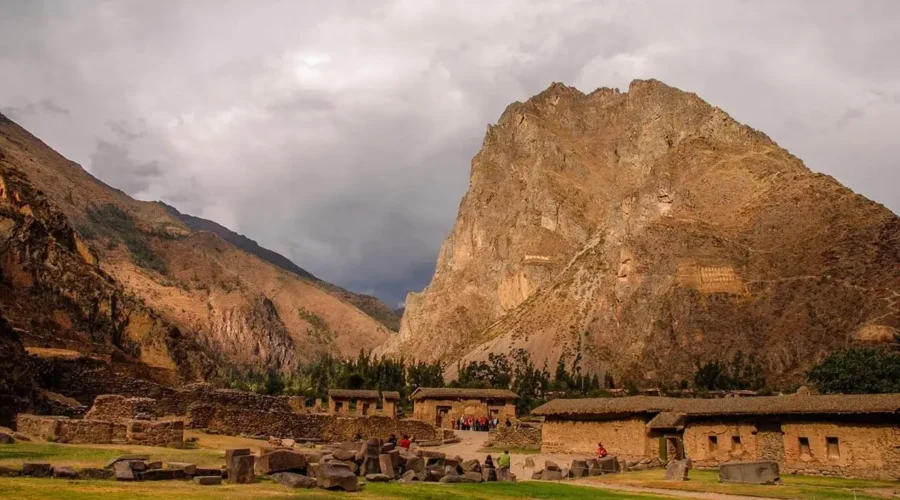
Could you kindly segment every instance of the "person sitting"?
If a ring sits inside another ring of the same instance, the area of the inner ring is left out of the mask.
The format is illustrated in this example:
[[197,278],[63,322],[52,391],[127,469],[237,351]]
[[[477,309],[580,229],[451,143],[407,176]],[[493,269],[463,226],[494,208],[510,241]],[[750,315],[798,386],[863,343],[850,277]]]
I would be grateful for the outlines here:
[[608,452],[603,445],[602,442],[598,442],[597,455],[598,459],[601,459],[607,456],[608,456]]
[[398,443],[398,440],[395,434],[391,433],[389,438],[388,441],[388,443],[392,444],[396,447]]
[[411,445],[411,441],[408,435],[404,434],[399,442],[399,444],[400,448],[404,449],[409,450],[409,449]]
[[491,455],[487,455],[487,456],[484,462],[484,467],[487,468],[494,468],[494,465],[493,460]]

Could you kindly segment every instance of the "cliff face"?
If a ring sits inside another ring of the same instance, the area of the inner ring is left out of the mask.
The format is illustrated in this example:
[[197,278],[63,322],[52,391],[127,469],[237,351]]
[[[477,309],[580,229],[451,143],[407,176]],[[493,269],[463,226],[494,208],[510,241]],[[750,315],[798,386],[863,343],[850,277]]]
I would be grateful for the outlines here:
[[488,131],[481,151],[473,158],[469,190],[461,204],[456,224],[441,249],[432,283],[421,293],[408,296],[399,335],[382,348],[382,352],[451,362],[486,358],[487,353],[528,349],[539,366],[546,360],[552,367],[562,355],[570,366],[579,353],[583,368],[641,382],[688,379],[696,361],[729,358],[736,350],[756,354],[773,380],[794,380],[824,355],[855,340],[874,341],[887,337],[900,326],[900,221],[884,207],[855,194],[827,176],[814,173],[763,134],[742,125],[696,96],[654,81],[634,81],[626,93],[602,88],[587,95],[558,83],[523,104],[514,102]]
[[361,348],[373,348],[389,337],[388,329],[355,307],[323,290],[319,285],[245,252],[209,231],[193,231],[158,203],[139,202],[95,179],[77,165],[67,160],[0,114],[0,308],[27,348],[47,354],[60,349],[132,364],[139,373],[167,383],[207,378],[219,367],[290,370],[322,353],[356,355]]

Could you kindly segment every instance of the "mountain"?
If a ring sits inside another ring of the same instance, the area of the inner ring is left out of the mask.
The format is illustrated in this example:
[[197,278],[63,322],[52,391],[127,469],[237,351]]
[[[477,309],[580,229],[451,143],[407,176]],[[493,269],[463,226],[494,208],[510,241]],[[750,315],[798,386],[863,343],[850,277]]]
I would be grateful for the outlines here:
[[323,353],[350,356],[383,343],[392,333],[384,326],[346,301],[323,290],[321,284],[280,268],[241,249],[212,232],[193,230],[159,204],[137,201],[103,183],[0,114],[0,311],[30,353],[68,351],[106,360],[130,374],[168,384],[208,378],[228,368],[289,371]]
[[399,328],[400,316],[377,298],[369,295],[352,292],[335,285],[319,279],[284,256],[261,246],[255,241],[231,230],[213,221],[181,213],[177,209],[162,202],[159,202],[172,216],[180,220],[193,231],[209,231],[238,248],[286,271],[291,272],[315,284],[332,295],[356,307],[392,330],[396,332]]
[[489,353],[529,352],[538,366],[580,362],[581,369],[644,385],[690,380],[697,362],[730,359],[737,351],[755,355],[772,382],[799,382],[808,368],[829,353],[853,342],[879,342],[900,329],[900,219],[887,208],[850,191],[831,177],[815,173],[764,134],[739,123],[694,95],[651,80],[632,82],[627,92],[603,88],[587,94],[558,83],[523,103],[512,103],[486,134],[482,148],[472,161],[470,183],[452,232],[442,245],[433,279],[424,292],[409,294],[399,333],[376,352],[455,362],[485,359]]

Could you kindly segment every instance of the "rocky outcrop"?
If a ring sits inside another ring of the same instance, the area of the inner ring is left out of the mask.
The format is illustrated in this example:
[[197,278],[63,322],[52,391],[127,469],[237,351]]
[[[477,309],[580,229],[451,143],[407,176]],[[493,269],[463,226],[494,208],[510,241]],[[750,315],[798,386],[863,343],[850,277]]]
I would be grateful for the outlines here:
[[30,409],[39,397],[38,387],[32,365],[18,335],[9,325],[2,316],[2,308],[0,308],[0,359],[0,426],[11,426],[16,414]]
[[485,359],[488,354],[529,350],[537,366],[563,359],[570,368],[577,357],[586,371],[612,373],[617,380],[630,379],[641,385],[690,378],[697,360],[727,359],[739,350],[757,356],[772,381],[794,381],[823,356],[855,340],[886,337],[900,328],[900,220],[886,208],[853,193],[830,177],[809,171],[803,163],[761,133],[743,125],[693,95],[651,80],[633,82],[627,93],[602,88],[588,94],[558,83],[524,103],[513,103],[487,132],[480,152],[473,158],[469,190],[461,204],[456,224],[442,247],[432,282],[422,293],[409,295],[400,331],[380,352],[450,362]]

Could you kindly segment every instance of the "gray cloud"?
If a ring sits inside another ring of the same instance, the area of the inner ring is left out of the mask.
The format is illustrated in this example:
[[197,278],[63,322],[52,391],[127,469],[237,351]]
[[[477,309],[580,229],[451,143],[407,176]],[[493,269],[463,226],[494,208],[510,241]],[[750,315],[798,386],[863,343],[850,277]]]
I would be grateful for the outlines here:
[[897,145],[895,137],[900,111],[900,6],[891,0],[862,2],[701,0],[689,2],[567,0],[552,2],[517,0],[438,2],[419,1],[247,2],[235,0],[166,3],[71,0],[0,2],[0,101],[24,126],[107,182],[144,199],[164,199],[184,211],[218,221],[290,257],[320,277],[397,303],[429,280],[440,243],[449,231],[468,180],[469,161],[479,148],[485,128],[511,101],[522,101],[558,80],[588,91],[600,86],[625,88],[631,79],[653,77],[695,93],[774,138],[816,170],[831,174],[850,187],[899,211]]

